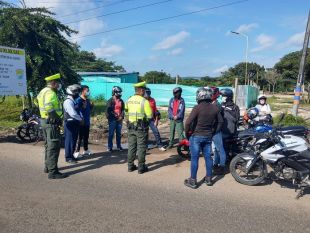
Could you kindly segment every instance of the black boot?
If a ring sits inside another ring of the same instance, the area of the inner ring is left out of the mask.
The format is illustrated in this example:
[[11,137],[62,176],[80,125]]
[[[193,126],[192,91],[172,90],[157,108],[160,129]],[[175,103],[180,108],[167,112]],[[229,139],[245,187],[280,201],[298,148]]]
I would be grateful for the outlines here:
[[185,180],[184,181],[184,185],[193,189],[197,189],[198,187],[197,181],[195,179],[189,178]]
[[136,170],[137,170],[137,166],[135,165],[129,167],[128,165],[128,172],[132,172]]
[[215,166],[213,170],[213,174],[216,175],[225,175],[225,167],[221,166]]
[[138,174],[142,174],[146,172],[148,172],[148,168],[144,163],[144,165],[140,167],[139,165]]
[[212,186],[213,185],[212,178],[210,177],[205,177],[205,180],[204,181],[207,186]]
[[60,173],[61,172],[57,172],[55,173],[49,173],[48,176],[49,179],[63,179],[68,177],[68,175]]

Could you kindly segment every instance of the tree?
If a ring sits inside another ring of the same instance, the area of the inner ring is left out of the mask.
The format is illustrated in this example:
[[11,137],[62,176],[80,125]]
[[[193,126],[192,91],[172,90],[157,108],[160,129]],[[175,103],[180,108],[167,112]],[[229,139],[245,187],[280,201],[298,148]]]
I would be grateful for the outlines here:
[[[283,81],[285,81],[285,88],[293,90],[296,84],[299,70],[299,65],[301,57],[302,52],[301,51],[297,51],[288,54],[282,57],[279,62],[275,64],[274,69],[283,77]],[[304,76],[305,74],[305,82],[309,82],[310,80],[310,56],[308,55],[306,62]],[[308,49],[308,54],[310,53],[310,49]]]
[[148,83],[157,84],[170,84],[175,83],[175,80],[171,78],[170,74],[168,74],[162,71],[148,71],[150,72],[146,72],[145,75],[140,78]]
[[44,77],[60,72],[66,84],[70,84],[79,82],[80,78],[72,68],[73,62],[73,56],[75,49],[75,45],[69,41],[65,36],[69,37],[76,32],[53,18],[54,14],[45,8],[19,8],[13,5],[0,1],[0,45],[25,49],[26,53],[26,66],[28,93],[29,98],[31,93],[35,95],[45,86]]
[[275,70],[271,69],[267,70],[267,71],[265,75],[265,79],[272,87],[272,91],[273,95],[275,91],[275,87],[277,83],[281,81],[282,77],[282,76],[278,74]]
[[126,70],[121,66],[115,64],[115,62],[109,61],[107,61],[103,59],[98,59],[94,53],[92,52],[84,51],[80,51],[79,52],[78,47],[76,47],[74,63],[72,68],[76,71],[93,72],[125,72]]

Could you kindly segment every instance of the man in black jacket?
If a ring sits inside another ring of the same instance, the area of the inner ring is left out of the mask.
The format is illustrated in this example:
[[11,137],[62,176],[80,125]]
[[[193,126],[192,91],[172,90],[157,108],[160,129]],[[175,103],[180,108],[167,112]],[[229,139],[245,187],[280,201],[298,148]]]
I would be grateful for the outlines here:
[[121,98],[122,94],[122,90],[119,86],[114,86],[112,89],[112,97],[108,100],[107,105],[106,112],[106,116],[108,120],[109,127],[108,146],[108,150],[106,151],[112,152],[113,150],[113,141],[114,133],[116,130],[116,142],[118,150],[121,151],[123,150],[121,144],[121,136],[122,124],[124,117],[125,105],[122,99]]

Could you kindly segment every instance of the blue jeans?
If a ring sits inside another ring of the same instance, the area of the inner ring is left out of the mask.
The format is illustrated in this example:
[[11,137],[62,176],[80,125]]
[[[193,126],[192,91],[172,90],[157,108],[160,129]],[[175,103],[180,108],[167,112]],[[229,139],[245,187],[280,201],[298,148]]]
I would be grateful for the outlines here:
[[73,155],[75,151],[78,137],[79,131],[79,121],[74,120],[72,121],[66,121],[64,125],[65,141],[65,160],[67,161],[73,159],[74,159]]
[[108,122],[109,126],[108,146],[109,149],[113,149],[113,141],[114,133],[116,130],[116,140],[117,148],[121,148],[121,135],[122,125],[122,121],[119,121],[113,120]]
[[150,120],[149,122],[149,126],[151,129],[155,137],[156,141],[158,147],[162,147],[162,143],[160,134],[158,129],[155,125],[155,121],[154,120]]
[[223,144],[223,139],[222,134],[223,133],[219,132],[215,134],[212,139],[215,148],[214,153],[214,163],[215,165],[219,165],[224,167],[226,164],[226,153]]
[[194,135],[190,137],[190,142],[191,162],[191,178],[193,179],[197,179],[197,175],[199,160],[200,151],[202,151],[204,155],[206,166],[206,176],[208,177],[212,177],[213,161],[211,157],[211,138],[204,136],[196,136]]

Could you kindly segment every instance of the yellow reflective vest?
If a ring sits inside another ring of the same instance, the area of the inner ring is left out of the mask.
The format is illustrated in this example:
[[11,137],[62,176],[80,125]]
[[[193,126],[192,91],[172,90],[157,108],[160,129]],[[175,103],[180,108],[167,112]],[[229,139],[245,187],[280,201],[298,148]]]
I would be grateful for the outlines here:
[[125,109],[127,113],[129,122],[132,123],[134,123],[142,119],[151,119],[152,117],[152,110],[149,101],[147,100],[143,97],[139,95],[135,95],[131,97],[130,97],[126,103],[125,105]]
[[62,115],[62,109],[61,104],[57,95],[55,91],[49,87],[44,87],[46,88],[42,89],[37,97],[38,104],[40,112],[41,118],[46,119],[48,118],[48,113],[54,111],[55,111],[60,118]]

